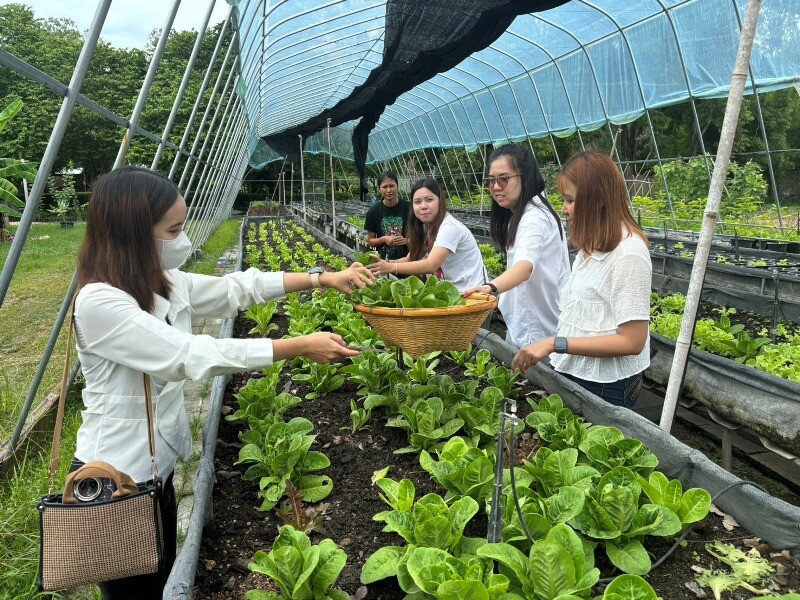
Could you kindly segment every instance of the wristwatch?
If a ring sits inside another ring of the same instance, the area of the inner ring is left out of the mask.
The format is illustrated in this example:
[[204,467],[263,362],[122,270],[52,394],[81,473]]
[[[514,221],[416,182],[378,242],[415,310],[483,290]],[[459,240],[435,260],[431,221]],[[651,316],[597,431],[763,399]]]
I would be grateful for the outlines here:
[[308,271],[311,279],[312,288],[320,288],[320,275],[325,271],[323,267],[314,267]]
[[560,354],[564,354],[568,352],[568,348],[567,337],[554,337],[554,352]]
[[498,289],[496,285],[490,282],[486,282],[482,285],[490,287],[491,293],[496,296],[498,295]]

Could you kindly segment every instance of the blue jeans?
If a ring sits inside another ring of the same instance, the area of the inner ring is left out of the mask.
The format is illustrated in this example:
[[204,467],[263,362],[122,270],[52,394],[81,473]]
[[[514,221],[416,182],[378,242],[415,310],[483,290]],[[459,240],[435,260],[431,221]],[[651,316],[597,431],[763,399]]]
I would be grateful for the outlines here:
[[584,380],[566,373],[561,373],[566,377],[590,392],[613,405],[620,406],[631,409],[634,407],[637,399],[642,387],[642,374],[640,373],[614,382],[606,383],[601,383]]

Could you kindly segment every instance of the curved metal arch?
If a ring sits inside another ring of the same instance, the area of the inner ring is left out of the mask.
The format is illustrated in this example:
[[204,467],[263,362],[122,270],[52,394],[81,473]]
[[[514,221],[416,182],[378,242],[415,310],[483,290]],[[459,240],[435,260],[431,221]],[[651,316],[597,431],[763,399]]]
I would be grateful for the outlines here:
[[[381,34],[377,39],[373,41],[372,48],[368,52],[373,51],[375,45],[384,38],[384,34]],[[342,86],[336,90],[326,99],[325,105],[329,104],[332,98],[337,94],[339,90]],[[361,62],[368,62],[373,64],[379,67],[381,63],[376,62],[371,60],[364,56]],[[355,67],[348,76],[343,80],[342,85],[352,77],[355,71]]]
[[[282,89],[284,85],[290,85],[294,82],[300,80],[307,76],[311,79],[315,75],[321,71],[329,74],[333,71],[330,67],[326,68],[324,63],[318,63],[320,64],[310,65],[303,71],[294,71],[285,74],[273,80],[266,82],[267,87],[259,91],[263,94],[268,94],[277,89]],[[352,52],[352,53],[336,57],[337,65],[336,72],[340,71],[339,66],[344,65],[348,65],[355,63],[357,67],[361,62],[360,52]]]
[[[466,108],[461,98],[456,95],[455,92],[436,82],[432,79],[422,83],[422,85],[428,84],[444,90],[453,96],[453,99],[459,103],[466,114]],[[447,102],[446,104],[450,109],[450,110],[453,115],[456,125],[459,129],[463,143],[464,137],[462,132],[461,134],[461,128],[460,121],[456,116],[452,108],[451,103]],[[472,131],[474,143],[478,145],[477,135],[472,125],[471,121],[467,118],[467,123]]]
[[[296,70],[288,73],[280,75],[276,75],[274,78],[268,79],[268,82],[271,86],[280,81],[288,77],[292,77],[298,74]],[[358,56],[360,61],[364,61],[361,51],[355,51],[344,55],[337,56],[337,60],[349,59],[352,57]],[[315,56],[296,62],[291,66],[296,66],[319,58]],[[308,68],[325,68],[325,65],[314,65]],[[365,61],[378,65],[380,64],[367,59]],[[329,53],[329,57],[334,55],[336,51]],[[272,88],[268,88],[262,91],[267,91]],[[348,49],[340,49],[344,51]],[[347,60],[347,62],[351,62],[351,60]]]
[[[539,90],[531,71],[526,71],[524,76],[528,77],[534,90],[535,95],[539,104],[543,119],[544,120],[548,130],[548,135],[552,144],[557,165],[561,169],[561,163],[554,137],[551,124],[548,121],[547,112],[545,111]],[[495,48],[496,51],[504,52],[505,51]]]
[[[449,76],[445,73],[439,73],[438,76],[453,82],[459,85],[465,89],[475,102],[478,108],[485,127],[488,135],[490,130],[485,115],[479,102],[473,91],[466,86],[460,82]],[[476,143],[480,143],[479,142],[476,135]],[[465,109],[466,112],[466,106]]]
[[[305,84],[309,84],[314,83],[323,86],[329,81],[331,81],[331,87],[338,85],[339,79],[338,73],[328,71],[316,76],[305,79],[297,83],[283,86],[280,93],[272,95],[269,99],[272,104],[283,102],[286,97],[294,92]],[[315,91],[320,92],[323,88],[317,87]]]
[[[748,62],[748,72],[755,99],[757,116],[759,121],[759,127],[762,133],[762,139],[764,143],[772,191],[777,210],[777,214],[780,226],[783,231],[782,211],[777,189],[769,144],[759,96],[758,93],[756,79],[752,67],[752,62]],[[742,19],[737,1],[733,0],[734,9],[741,36],[742,26]]]
[[[334,0],[323,5],[311,7],[304,11],[301,11],[279,21],[269,28],[270,32],[294,20],[334,6],[342,4],[342,0]],[[298,34],[313,28],[318,27],[319,23],[314,23],[304,27],[293,29],[288,33],[284,35],[276,35],[272,41],[264,45],[264,58],[271,56],[268,52],[269,47],[276,43],[292,35]],[[332,22],[344,18],[352,17],[352,15],[371,10],[380,10],[380,6],[369,6],[358,9],[352,11],[330,19],[326,22]],[[283,0],[282,2],[278,2],[267,11],[265,11],[264,20],[268,19],[277,9],[285,4],[289,4],[291,0]],[[269,36],[265,35],[262,39],[267,40]]]
[[[536,15],[538,20],[551,26],[561,31],[572,38],[583,52],[589,66],[596,89],[608,130],[613,151],[614,151],[618,167],[623,174],[624,173],[618,151],[616,146],[608,112],[599,83],[599,80],[591,58],[584,44],[573,34],[568,30],[555,23],[548,20],[540,15]],[[629,190],[626,184],[625,191],[629,206],[632,207],[632,203]]]
[[695,98],[692,90],[682,46],[677,32],[677,28],[672,17],[671,11],[674,7],[669,9],[664,5],[662,0],[655,0],[662,9],[673,33],[679,58],[681,63],[682,70],[693,115],[693,119],[696,127],[699,141],[704,158],[704,164],[708,179],[710,184],[712,177],[711,171],[706,158],[707,154],[703,137],[702,129],[700,124],[696,106]]
[[653,147],[659,167],[673,222],[675,222],[675,215],[665,175],[663,170],[663,166],[649,111],[643,89],[639,72],[630,43],[623,27],[617,22],[615,18],[606,11],[594,5],[588,0],[575,0],[582,4],[597,11],[611,21],[618,30],[627,48],[636,79],[637,86],[650,130]]
[[[496,108],[507,140],[511,139],[510,131],[502,112],[492,91],[491,87],[487,86],[486,91],[489,93]],[[508,81],[503,75],[501,71],[492,65],[476,56],[471,56],[470,58],[496,71],[507,85]],[[464,71],[457,66],[456,65],[455,69]],[[520,117],[522,121],[522,115],[520,111]],[[499,85],[502,83],[500,82],[494,85]]]
[[[327,29],[324,33],[325,41],[305,49],[301,50],[291,55],[299,54],[340,41],[337,39],[327,39],[332,34],[353,28],[358,28],[367,24],[373,23],[376,19],[365,19],[363,20],[349,23],[343,26]],[[265,53],[262,57],[262,62],[267,62],[275,56],[282,52],[310,41],[307,37],[288,44],[270,54]],[[354,35],[362,35],[374,31],[385,31],[384,26],[375,25],[364,29],[360,29],[354,34],[350,34],[340,39],[345,39]],[[382,38],[382,34],[378,38],[365,40],[365,43],[374,43]],[[275,60],[276,63],[290,57],[283,57]],[[293,35],[300,30],[291,32]]]
[[515,32],[509,31],[510,34],[536,47],[546,54],[555,68],[558,74],[564,90],[570,112],[573,119],[582,151],[586,149],[584,143],[581,133],[568,88],[567,88],[564,76],[560,66],[554,56],[544,47],[530,39]]
[[[444,128],[451,147],[453,149],[456,160],[461,171],[463,181],[467,190],[469,190],[469,185],[464,174],[463,167],[457,153],[457,149],[445,124]],[[440,107],[435,106],[432,102],[424,98],[419,98],[431,104],[432,110],[430,111],[426,111],[424,115],[428,118],[437,136],[437,140],[441,143],[443,141],[434,121],[431,116],[431,112],[438,110]],[[451,179],[455,182],[449,163],[445,160],[445,163],[451,175]],[[415,97],[420,97],[411,90],[407,93],[411,94]],[[438,98],[444,102],[444,99],[435,94],[431,94]],[[434,151],[434,159],[436,157]]]
[[[341,74],[340,67],[360,64],[360,58],[356,57],[337,64],[337,68],[333,71],[331,68],[325,69],[323,65],[316,65],[301,73],[297,72],[292,73],[290,79],[286,79],[283,83],[272,82],[268,83],[262,93],[276,99],[285,96],[284,92],[295,89],[299,85],[317,81],[320,75],[329,76],[335,76],[340,85]],[[273,95],[273,92],[278,92]]]

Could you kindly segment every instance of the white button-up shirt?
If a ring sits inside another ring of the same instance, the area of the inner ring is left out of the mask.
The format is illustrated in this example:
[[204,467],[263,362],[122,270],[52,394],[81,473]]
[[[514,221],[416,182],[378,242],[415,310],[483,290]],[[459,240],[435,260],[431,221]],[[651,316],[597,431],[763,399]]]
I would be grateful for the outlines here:
[[536,197],[532,202],[527,205],[520,221],[513,246],[509,247],[507,255],[507,267],[510,268],[522,261],[529,261],[533,266],[533,272],[527,280],[510,290],[500,294],[499,307],[507,326],[506,342],[517,347],[526,346],[555,334],[560,311],[560,291],[570,274],[569,257],[565,233],[561,235],[555,218]]
[[[569,337],[591,337],[615,334],[618,326],[631,321],[649,321],[652,265],[648,248],[638,235],[629,235],[623,239],[615,249],[609,252],[594,252],[588,257],[580,250],[575,259],[570,278],[562,290],[562,309],[558,327],[558,336]],[[589,381],[600,383],[611,383],[640,373],[649,366],[650,349],[649,336],[645,345],[639,355],[601,358],[564,354],[551,354],[551,364],[556,370]]]
[[183,387],[186,379],[195,380],[268,366],[273,360],[272,341],[267,339],[216,339],[209,335],[192,335],[192,316],[233,318],[237,311],[284,295],[283,273],[262,273],[254,268],[220,277],[192,274],[174,270],[167,271],[174,287],[168,300],[157,295],[153,314],[142,311],[133,297],[119,289],[103,283],[93,283],[82,288],[75,303],[75,325],[78,355],[85,378],[83,421],[77,436],[76,458],[84,462],[99,460],[107,462],[139,482],[151,479],[145,404],[143,372],[152,375],[155,419],[156,463],[160,477],[165,477],[174,470],[177,455],[189,458],[192,443],[188,419],[184,405]]

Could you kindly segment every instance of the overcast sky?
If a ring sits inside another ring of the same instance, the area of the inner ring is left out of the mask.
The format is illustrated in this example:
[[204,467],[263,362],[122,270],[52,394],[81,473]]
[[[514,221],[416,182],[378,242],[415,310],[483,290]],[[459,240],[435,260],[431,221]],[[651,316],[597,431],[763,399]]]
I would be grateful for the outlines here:
[[[153,29],[163,27],[169,11],[173,4],[173,0],[112,0],[101,34],[102,39],[114,46],[144,48]],[[72,19],[83,33],[87,32],[99,4],[98,0],[19,0],[15,3],[21,3],[32,7],[36,18],[46,18],[51,17]],[[209,4],[210,0],[182,0],[172,28],[176,30],[199,29]],[[209,26],[224,20],[229,9],[228,3],[224,0],[216,0]],[[10,4],[10,0],[0,0],[0,5]]]

